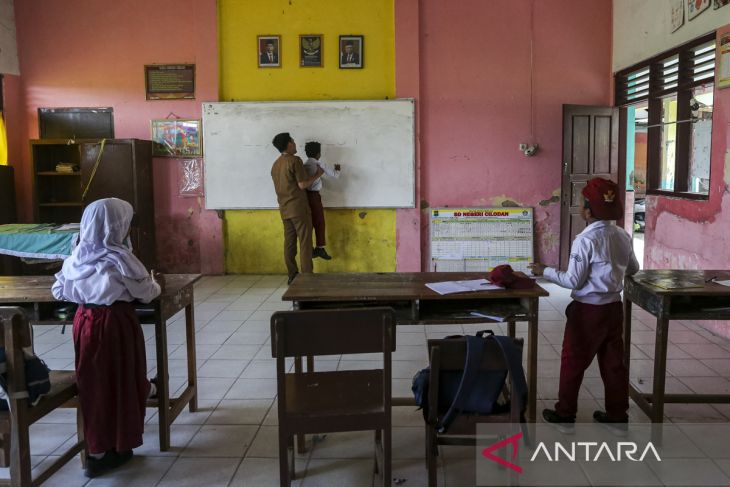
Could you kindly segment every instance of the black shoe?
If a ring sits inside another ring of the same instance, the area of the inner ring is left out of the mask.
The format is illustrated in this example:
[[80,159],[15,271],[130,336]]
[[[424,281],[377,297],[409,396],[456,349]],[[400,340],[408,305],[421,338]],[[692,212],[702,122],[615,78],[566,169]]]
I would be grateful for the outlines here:
[[564,434],[575,434],[575,416],[560,416],[555,410],[549,409],[544,409],[542,413],[544,420],[554,426],[559,431]]
[[330,260],[333,258],[325,251],[327,250],[323,247],[315,247],[313,250],[313,258],[321,258],[325,260]]
[[287,285],[291,285],[295,278],[297,277],[298,273],[299,272],[296,272],[288,278]]
[[596,422],[600,423],[603,425],[616,436],[623,437],[627,436],[628,432],[628,419],[624,420],[616,420],[609,418],[606,412],[598,410],[594,411],[593,418]]
[[128,462],[133,456],[132,450],[118,453],[114,450],[108,450],[104,456],[98,459],[89,456],[86,460],[86,466],[83,474],[88,478],[94,478],[99,476],[110,470],[114,469]]

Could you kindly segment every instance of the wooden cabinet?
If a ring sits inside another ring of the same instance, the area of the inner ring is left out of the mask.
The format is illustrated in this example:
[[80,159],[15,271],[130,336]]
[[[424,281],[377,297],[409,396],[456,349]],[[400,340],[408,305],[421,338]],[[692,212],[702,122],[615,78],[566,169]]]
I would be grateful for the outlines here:
[[[152,142],[138,139],[108,139],[103,142],[103,151],[101,140],[77,140],[71,142],[59,139],[31,140],[33,169],[35,220],[41,223],[68,223],[80,221],[83,209],[87,204],[102,198],[114,197],[125,200],[133,206],[135,213],[130,237],[135,253],[148,268],[155,268],[155,248],[153,184],[152,177]],[[69,163],[77,167],[77,171],[66,173],[55,171],[58,163]]]

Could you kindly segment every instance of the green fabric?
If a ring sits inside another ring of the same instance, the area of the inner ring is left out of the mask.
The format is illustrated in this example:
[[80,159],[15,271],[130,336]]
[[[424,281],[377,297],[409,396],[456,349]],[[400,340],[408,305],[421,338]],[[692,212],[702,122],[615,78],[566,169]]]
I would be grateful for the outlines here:
[[55,230],[56,225],[50,224],[8,224],[0,226],[0,254],[14,255],[20,257],[54,259],[62,259],[70,255],[78,235],[78,230],[73,229],[65,230]]

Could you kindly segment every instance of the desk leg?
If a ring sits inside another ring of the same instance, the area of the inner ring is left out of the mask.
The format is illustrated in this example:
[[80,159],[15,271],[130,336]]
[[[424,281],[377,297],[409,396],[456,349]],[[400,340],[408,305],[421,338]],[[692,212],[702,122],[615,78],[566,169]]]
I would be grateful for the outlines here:
[[536,422],[537,374],[538,348],[538,309],[539,311],[538,299],[530,299],[530,307],[529,314],[532,318],[528,321],[528,356],[527,360],[528,374],[527,378],[529,391],[528,396],[528,421],[533,423]]
[[195,331],[194,308],[194,304],[191,303],[185,307],[186,331],[187,357],[188,375],[188,387],[192,387],[195,391],[189,402],[189,411],[194,412],[198,410],[197,379],[197,365],[196,352]]
[[[296,435],[297,452],[301,454],[302,453],[306,452],[305,435],[301,434]],[[295,374],[303,374],[303,357],[298,356],[294,358],[294,365],[295,371],[294,369]]]
[[651,400],[652,404],[652,410],[651,421],[654,423],[662,423],[663,419],[667,354],[668,338],[668,328],[669,322],[661,312],[657,318],[654,364],[654,375],[652,396]]
[[170,447],[170,410],[168,364],[166,325],[165,321],[162,317],[161,307],[158,300],[155,311],[156,361],[157,359],[157,391],[158,401],[159,435],[160,451],[167,451]]
[[623,328],[624,357],[624,363],[628,371],[630,368],[631,336],[632,324],[632,303],[628,297],[624,297],[623,306],[623,313],[624,317]]
[[516,337],[516,324],[514,321],[510,321],[509,323],[508,321],[508,333],[509,337],[514,338]]

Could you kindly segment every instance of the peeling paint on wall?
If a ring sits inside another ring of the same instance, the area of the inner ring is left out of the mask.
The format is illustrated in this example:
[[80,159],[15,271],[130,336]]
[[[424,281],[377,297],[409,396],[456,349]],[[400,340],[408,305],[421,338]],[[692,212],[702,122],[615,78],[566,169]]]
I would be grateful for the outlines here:
[[559,203],[560,201],[560,196],[554,195],[549,199],[541,200],[539,203],[540,206],[547,206],[551,204]]
[[501,195],[491,198],[492,206],[511,207],[516,207],[527,206],[518,201],[515,201],[510,197],[506,195]]
[[[552,227],[549,212],[545,212],[539,215],[536,212],[535,217],[535,237],[538,242],[538,251],[544,254],[551,252],[558,252],[560,241],[559,229],[557,234]],[[539,261],[544,260],[542,255],[536,255],[534,260]],[[549,264],[558,264],[556,262]]]

